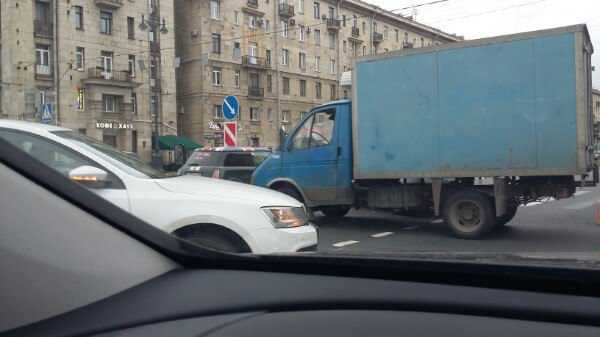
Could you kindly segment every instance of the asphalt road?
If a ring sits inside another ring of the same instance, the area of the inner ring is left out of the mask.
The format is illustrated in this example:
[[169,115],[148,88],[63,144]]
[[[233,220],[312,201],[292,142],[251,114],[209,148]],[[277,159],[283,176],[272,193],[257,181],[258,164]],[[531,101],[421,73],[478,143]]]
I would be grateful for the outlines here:
[[573,198],[558,200],[551,200],[545,203],[535,203],[520,207],[514,219],[485,238],[477,240],[466,240],[454,238],[449,231],[439,219],[406,217],[383,212],[367,210],[353,210],[343,218],[333,219],[324,217],[320,212],[316,212],[314,222],[319,228],[320,241],[317,251],[326,252],[356,253],[425,252],[496,252],[501,253],[520,252],[558,252],[572,254],[583,252],[600,257],[600,226],[597,222],[595,200],[600,201],[600,187],[579,189]]

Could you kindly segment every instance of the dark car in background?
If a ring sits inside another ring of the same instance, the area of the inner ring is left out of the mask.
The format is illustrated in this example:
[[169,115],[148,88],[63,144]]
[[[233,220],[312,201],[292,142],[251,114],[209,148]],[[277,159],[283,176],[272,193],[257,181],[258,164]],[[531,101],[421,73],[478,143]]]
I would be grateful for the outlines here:
[[240,182],[249,183],[255,168],[271,155],[271,150],[267,148],[245,147],[207,147],[196,149],[191,155],[183,166],[178,171],[178,175],[197,175]]

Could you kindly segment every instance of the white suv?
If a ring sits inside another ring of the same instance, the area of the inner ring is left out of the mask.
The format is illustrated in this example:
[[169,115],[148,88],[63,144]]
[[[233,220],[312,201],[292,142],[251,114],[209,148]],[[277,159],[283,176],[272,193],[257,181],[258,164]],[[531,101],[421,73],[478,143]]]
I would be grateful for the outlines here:
[[315,250],[318,242],[316,227],[309,223],[307,212],[301,203],[281,193],[245,184],[195,176],[168,176],[144,163],[103,143],[71,130],[49,125],[15,121],[0,120],[0,137],[57,171],[89,188],[94,192],[150,224],[170,233],[213,249],[240,253],[249,252],[263,254]]

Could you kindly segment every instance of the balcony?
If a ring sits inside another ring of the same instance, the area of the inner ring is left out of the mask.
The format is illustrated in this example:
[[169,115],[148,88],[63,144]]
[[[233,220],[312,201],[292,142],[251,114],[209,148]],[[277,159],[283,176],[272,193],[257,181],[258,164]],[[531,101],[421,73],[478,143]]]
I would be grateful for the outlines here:
[[247,67],[262,69],[269,69],[271,68],[271,64],[270,60],[254,56],[247,56],[247,55],[242,57],[242,66]]
[[53,36],[53,23],[48,21],[36,20],[34,20],[34,35],[38,37],[47,37],[52,38]]
[[264,97],[264,88],[256,87],[254,87],[250,86],[252,87],[248,87],[248,98],[259,98],[259,99]]
[[373,38],[373,43],[379,43],[383,42],[383,34],[374,32],[372,36]]
[[50,77],[53,75],[52,68],[50,65],[42,65],[36,64],[36,77]]
[[354,37],[358,37],[360,36],[360,32],[358,27],[352,27],[351,30],[351,36]]
[[281,17],[292,17],[295,15],[294,10],[294,6],[288,4],[282,3],[278,5],[278,12]]
[[338,30],[342,29],[341,28],[341,21],[336,19],[330,18],[328,18],[327,21],[327,29]]
[[94,0],[95,4],[99,7],[102,7],[110,9],[117,9],[122,7],[123,5],[123,0]]
[[81,80],[85,84],[91,84],[104,85],[117,86],[131,88],[137,87],[142,84],[134,82],[132,77],[129,71],[108,71],[99,67],[94,68],[88,68],[87,73],[87,78]]
[[404,41],[402,44],[403,49],[409,48],[413,48],[413,43],[407,42],[409,41]]
[[258,1],[259,0],[247,0],[247,4],[248,6],[255,7],[255,8],[259,6]]

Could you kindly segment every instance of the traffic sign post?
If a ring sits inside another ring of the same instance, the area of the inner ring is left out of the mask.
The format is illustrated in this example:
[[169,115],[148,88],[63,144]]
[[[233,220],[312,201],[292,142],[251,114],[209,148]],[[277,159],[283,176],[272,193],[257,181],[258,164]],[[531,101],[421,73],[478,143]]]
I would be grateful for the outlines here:
[[52,104],[50,103],[45,103],[43,104],[42,105],[42,114],[41,119],[42,123],[47,123],[51,122],[53,118],[52,111]]
[[235,122],[225,122],[224,135],[224,143],[226,147],[233,147],[237,146],[237,123]]
[[236,118],[239,112],[239,105],[238,101],[236,97],[232,95],[228,95],[224,100],[222,106],[222,110],[224,117],[228,120],[232,120]]

